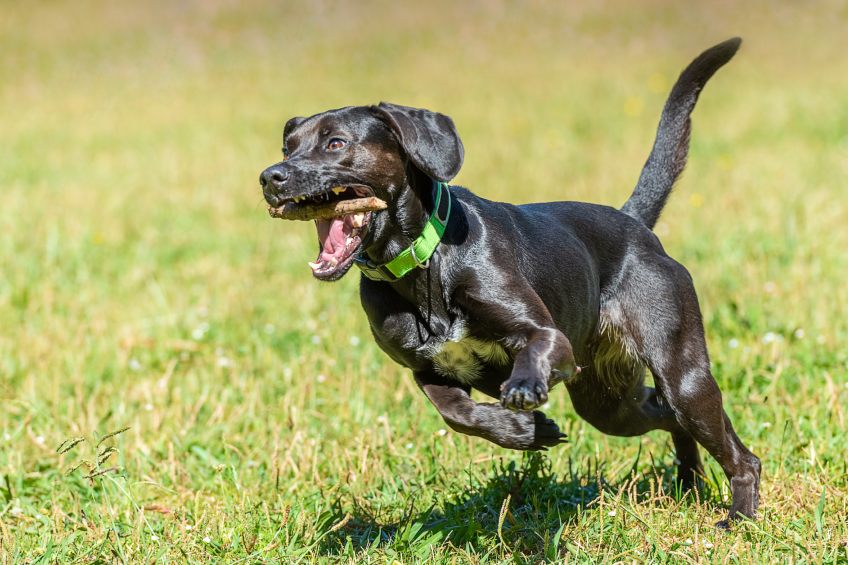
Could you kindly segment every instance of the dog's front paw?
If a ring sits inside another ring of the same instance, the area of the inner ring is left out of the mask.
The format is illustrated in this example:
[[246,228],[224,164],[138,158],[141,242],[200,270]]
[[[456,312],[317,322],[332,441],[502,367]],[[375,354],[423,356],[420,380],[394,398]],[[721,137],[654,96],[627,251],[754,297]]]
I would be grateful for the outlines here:
[[500,401],[502,406],[511,410],[532,410],[544,404],[548,398],[548,391],[546,383],[534,378],[512,377],[501,386],[501,392]]
[[537,411],[533,411],[532,414],[534,422],[534,434],[533,441],[527,450],[545,450],[549,447],[553,447],[562,443],[567,443],[567,435],[561,432],[557,424],[551,419],[546,417],[544,413]]
[[506,418],[488,439],[504,448],[530,451],[545,450],[563,443],[567,443],[567,435],[562,433],[557,424],[540,411],[523,412],[508,412],[504,414]]

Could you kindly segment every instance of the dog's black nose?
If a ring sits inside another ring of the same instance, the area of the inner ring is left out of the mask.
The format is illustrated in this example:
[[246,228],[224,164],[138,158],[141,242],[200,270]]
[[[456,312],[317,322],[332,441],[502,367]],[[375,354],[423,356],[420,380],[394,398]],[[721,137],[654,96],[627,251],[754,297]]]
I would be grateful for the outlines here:
[[290,171],[286,167],[275,165],[265,170],[260,176],[260,183],[263,189],[269,190],[273,192],[278,192],[282,186],[290,177]]

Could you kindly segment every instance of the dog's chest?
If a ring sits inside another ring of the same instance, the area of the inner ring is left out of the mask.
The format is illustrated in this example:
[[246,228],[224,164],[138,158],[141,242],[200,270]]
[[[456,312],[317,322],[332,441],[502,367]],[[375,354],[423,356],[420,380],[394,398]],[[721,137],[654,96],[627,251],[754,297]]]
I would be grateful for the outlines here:
[[447,337],[434,343],[425,345],[426,353],[438,373],[461,382],[471,384],[480,378],[488,365],[504,366],[511,362],[511,357],[508,351],[498,342],[484,340],[470,336],[462,322],[453,326]]

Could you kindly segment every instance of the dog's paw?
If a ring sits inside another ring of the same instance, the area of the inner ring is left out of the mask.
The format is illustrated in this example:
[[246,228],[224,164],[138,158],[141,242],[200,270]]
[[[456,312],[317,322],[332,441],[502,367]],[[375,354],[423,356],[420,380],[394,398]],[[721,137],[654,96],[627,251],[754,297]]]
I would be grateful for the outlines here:
[[512,410],[532,410],[544,404],[548,399],[548,392],[546,384],[537,379],[519,378],[511,378],[502,385],[501,390],[500,402],[503,407]]
[[547,450],[548,447],[553,447],[562,443],[567,443],[567,435],[561,432],[557,424],[551,419],[546,417],[544,413],[537,411],[533,411],[532,414],[534,421],[534,434],[533,441],[527,450]]
[[510,449],[529,451],[546,450],[551,447],[567,442],[567,435],[561,432],[557,424],[540,411],[523,412],[507,412],[503,414],[506,418],[498,429],[495,435],[489,439],[502,447]]

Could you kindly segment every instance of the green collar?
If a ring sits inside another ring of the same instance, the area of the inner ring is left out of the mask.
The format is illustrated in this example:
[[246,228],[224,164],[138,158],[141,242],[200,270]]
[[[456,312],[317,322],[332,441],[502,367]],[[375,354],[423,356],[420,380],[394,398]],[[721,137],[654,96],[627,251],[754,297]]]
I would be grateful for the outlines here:
[[372,262],[362,253],[355,261],[364,276],[372,280],[390,282],[398,280],[416,268],[427,268],[431,257],[440,243],[450,217],[451,207],[451,194],[447,184],[440,182],[434,181],[434,210],[427,222],[420,236],[413,241],[409,248],[405,249],[393,259],[387,263],[379,265]]

